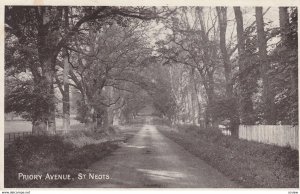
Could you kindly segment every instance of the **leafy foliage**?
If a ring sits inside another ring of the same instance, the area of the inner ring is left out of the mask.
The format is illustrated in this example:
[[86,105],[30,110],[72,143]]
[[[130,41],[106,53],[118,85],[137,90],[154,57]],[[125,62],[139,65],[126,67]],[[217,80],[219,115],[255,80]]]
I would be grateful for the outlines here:
[[19,84],[13,84],[13,87],[9,88],[8,88],[10,84],[7,83],[11,82],[15,82],[15,80],[13,81],[9,81],[7,80],[5,100],[5,112],[9,113],[10,112],[16,112],[16,113],[21,115],[28,120],[36,120],[38,117],[44,121],[43,119],[47,119],[38,116],[43,115],[47,108],[49,95],[42,92],[44,91],[39,89],[43,86],[41,82],[39,87],[33,87],[33,84],[31,80],[26,81],[22,82],[16,82]]
[[278,44],[271,56],[273,63],[272,71],[270,73],[274,81],[272,86],[276,92],[275,100],[275,104],[278,111],[278,121],[284,124],[298,124],[298,60],[298,47],[297,43],[298,39],[298,15],[297,8],[290,8],[289,18],[290,16],[288,34],[284,34],[281,36],[286,36],[287,40],[282,39]]

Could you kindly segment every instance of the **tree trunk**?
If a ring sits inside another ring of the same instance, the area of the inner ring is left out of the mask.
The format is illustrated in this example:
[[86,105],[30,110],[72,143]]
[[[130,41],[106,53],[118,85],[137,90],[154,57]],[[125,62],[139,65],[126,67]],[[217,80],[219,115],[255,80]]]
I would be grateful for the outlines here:
[[35,83],[36,91],[36,92],[40,92],[40,95],[43,95],[42,99],[38,99],[39,101],[40,102],[35,102],[38,106],[42,106],[43,108],[39,107],[36,109],[32,119],[32,125],[33,123],[32,129],[33,133],[40,132],[55,133],[56,131],[55,118],[55,105],[54,82],[53,80],[54,78],[53,60],[49,59],[44,62],[44,75],[39,79],[39,83]]
[[[110,105],[108,108],[107,106],[108,118],[108,124],[109,126],[113,125],[114,113],[115,104]],[[116,95],[113,87],[109,87],[108,90],[108,95],[109,99],[114,99],[114,98]],[[136,114],[137,116],[137,113]]]
[[226,46],[226,39],[227,21],[227,7],[217,7],[218,17],[219,21],[220,37],[220,48],[223,60],[224,67],[224,71],[226,84],[226,93],[227,97],[231,98],[233,95],[233,89],[231,81],[231,66],[230,62],[229,57]]
[[109,126],[111,126],[115,123],[113,122],[114,120],[114,114],[113,107],[108,107],[108,122]]
[[105,108],[103,115],[103,124],[102,129],[103,131],[107,131],[107,130],[109,126],[109,114],[107,109],[109,108]]
[[[44,110],[43,112],[37,111],[38,114],[36,116],[33,120],[33,130],[37,129],[35,128],[44,128],[43,130],[49,133],[56,133],[55,116],[55,94],[54,89],[55,67],[55,62],[57,54],[58,49],[53,45],[55,44],[54,40],[59,37],[57,31],[49,33],[49,26],[47,23],[49,15],[47,15],[45,11],[45,7],[39,7],[41,15],[37,15],[38,19],[38,26],[37,30],[38,34],[37,41],[38,56],[41,67],[41,72],[42,76],[40,77],[39,82],[35,84],[37,91],[39,91],[43,97],[43,104]],[[41,122],[44,123],[43,127],[39,127]]]
[[281,39],[284,46],[286,46],[287,41],[287,37],[289,30],[289,20],[288,7],[279,7],[279,19],[280,25]]
[[220,48],[222,55],[224,67],[224,71],[226,84],[226,97],[232,101],[234,105],[231,111],[229,116],[230,120],[230,126],[232,135],[236,137],[238,134],[239,117],[237,109],[236,103],[233,99],[233,92],[231,66],[229,57],[226,46],[226,40],[227,20],[227,7],[217,7],[217,11],[218,15],[220,32]]
[[63,79],[64,88],[63,99],[63,129],[65,130],[69,130],[70,128],[70,104],[69,87],[69,77],[68,79],[70,69],[67,55],[67,52],[64,48],[64,62]]
[[[45,109],[45,113],[37,116],[36,121],[40,121],[38,122],[34,122],[39,126],[41,121],[45,123],[45,128],[46,126],[47,133],[55,133],[56,131],[55,116],[55,104],[54,83],[54,74],[55,74],[53,66],[53,60],[49,59],[44,62],[44,70],[45,72],[43,77],[41,81],[42,82],[42,86],[41,90],[42,94],[46,96],[47,104],[44,106],[48,106]],[[35,128],[35,126],[32,127]]]
[[257,30],[258,40],[259,55],[260,61],[260,67],[263,85],[263,97],[262,95],[264,106],[264,118],[266,122],[266,124],[276,124],[276,116],[274,104],[274,95],[270,85],[271,85],[271,81],[269,77],[268,72],[270,68],[270,63],[268,59],[267,52],[267,42],[264,29],[264,22],[263,18],[262,7],[255,7],[256,15]]
[[198,70],[201,76],[204,83],[203,82],[206,91],[207,97],[207,112],[208,110],[207,115],[211,118],[206,118],[206,124],[207,126],[209,119],[212,127],[216,127],[217,123],[216,117],[214,116],[212,107],[215,103],[214,78],[213,76],[215,67],[214,60],[217,56],[217,48],[211,48],[210,40],[209,39],[205,24],[203,8],[199,7],[198,6],[197,11],[199,22],[201,27],[200,34],[202,40],[203,52],[202,62],[205,66],[205,70],[198,66]]
[[[64,55],[64,64],[63,77],[64,85],[63,104],[63,129],[65,130],[69,130],[70,128],[70,105],[69,86],[69,73],[70,69],[68,59],[68,54],[66,49],[63,49]],[[69,9],[68,7],[64,7],[64,11],[65,27],[67,30],[69,27],[69,18],[68,13],[69,15]]]
[[198,94],[199,93],[198,90],[196,82],[194,69],[192,69],[192,75],[191,75],[192,77],[193,85],[196,99],[198,116],[197,119],[197,121],[200,126],[200,128],[205,128],[203,121],[202,111],[202,107]]
[[[250,125],[254,124],[254,120],[253,116],[254,114],[253,105],[251,97],[252,93],[249,90],[247,79],[244,75],[245,73],[245,47],[246,47],[245,43],[245,39],[243,23],[243,18],[242,13],[240,7],[234,7],[235,18],[237,23],[237,41],[239,60],[238,58],[239,72],[240,92],[241,97],[240,101],[241,111],[241,123]],[[235,136],[237,135],[239,134],[235,134]]]
[[199,103],[197,93],[197,88],[194,77],[194,70],[193,68],[190,72],[190,77],[191,81],[190,85],[191,95],[192,106],[193,114],[193,123],[195,126],[198,122],[199,114],[198,110],[199,111],[197,107],[199,107]]
[[208,118],[206,118],[206,126],[209,126],[209,122],[211,127],[216,127],[217,125],[217,121],[215,116],[214,115],[213,111],[213,107],[215,103],[215,95],[214,86],[213,73],[208,73],[207,77],[208,77],[207,83],[204,83],[205,88],[207,96],[207,114]]

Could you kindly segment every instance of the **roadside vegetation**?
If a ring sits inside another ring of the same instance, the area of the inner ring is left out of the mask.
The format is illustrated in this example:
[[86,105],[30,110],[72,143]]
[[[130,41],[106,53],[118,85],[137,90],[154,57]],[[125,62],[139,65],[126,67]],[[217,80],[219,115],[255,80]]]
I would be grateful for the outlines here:
[[158,129],[165,135],[180,145],[189,152],[203,160],[213,167],[217,169],[226,176],[244,187],[251,188],[299,188],[299,160],[298,151],[287,147],[279,147],[274,145],[270,145],[238,139],[230,136],[224,136],[219,130],[211,129],[201,129],[197,126],[189,125],[179,125],[171,129],[171,128],[164,126],[158,126]]
[[[72,181],[73,180],[43,180],[47,173],[52,174],[70,174],[72,178],[76,178],[79,172],[83,172],[93,163],[102,159],[107,156],[119,147],[118,143],[125,141],[132,137],[139,128],[134,126],[124,132],[116,128],[111,128],[109,133],[104,133],[88,131],[73,131],[61,136],[56,135],[54,136],[43,135],[45,136],[30,136],[15,141],[5,149],[4,166],[5,164],[5,187],[10,188],[16,188],[25,187],[29,188],[46,187],[60,187]],[[42,180],[18,180],[18,173],[22,173],[28,175],[43,175]]]

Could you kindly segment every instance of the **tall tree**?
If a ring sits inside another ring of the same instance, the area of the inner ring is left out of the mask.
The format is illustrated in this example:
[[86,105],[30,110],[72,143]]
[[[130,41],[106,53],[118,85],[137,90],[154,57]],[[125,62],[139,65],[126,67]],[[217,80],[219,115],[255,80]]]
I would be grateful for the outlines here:
[[199,69],[200,74],[203,78],[205,80],[203,83],[206,90],[207,95],[208,107],[207,105],[208,110],[207,111],[210,116],[212,126],[216,127],[216,118],[213,112],[213,107],[216,101],[215,88],[214,74],[216,69],[216,59],[218,58],[217,53],[217,49],[215,44],[216,38],[214,35],[213,38],[215,39],[211,40],[209,38],[209,31],[212,29],[216,29],[214,24],[210,30],[206,28],[205,24],[204,9],[201,7],[197,7],[196,12],[200,26],[200,43],[202,43],[202,51],[203,55],[202,62],[205,66]]
[[259,50],[259,52],[260,70],[263,84],[263,92],[262,96],[264,105],[264,119],[267,125],[268,124],[276,124],[276,115],[274,103],[274,95],[271,86],[271,82],[269,74],[270,66],[270,62],[268,58],[267,51],[267,41],[264,28],[263,9],[262,7],[256,7],[255,10],[256,14],[257,34],[258,37],[257,42]]
[[230,114],[229,116],[231,125],[232,133],[233,136],[238,136],[237,134],[239,122],[239,117],[237,109],[237,105],[233,95],[233,94],[232,74],[231,69],[232,69],[227,49],[226,40],[227,20],[227,7],[216,7],[217,11],[219,23],[220,39],[220,48],[222,55],[223,62],[225,75],[226,87],[226,96],[233,106],[231,108]]
[[114,90],[122,90],[131,92],[130,85],[125,83],[137,84],[135,78],[139,75],[139,71],[151,63],[151,51],[145,38],[145,33],[144,28],[147,24],[138,20],[131,21],[130,25],[125,23],[121,25],[114,21],[102,28],[102,31],[98,31],[96,26],[90,26],[90,31],[77,37],[76,43],[69,48],[72,52],[72,63],[77,64],[77,68],[70,72],[73,83],[81,92],[83,96],[83,103],[88,109],[87,119],[83,119],[89,121],[96,128],[102,128],[107,129],[112,120],[112,110],[117,103],[123,98]]
[[[63,126],[64,130],[69,130],[70,126],[70,99],[69,80],[69,75],[70,67],[68,59],[68,52],[66,48],[64,48],[63,53],[64,60],[63,79],[64,88],[63,95]],[[69,26],[69,9],[68,7],[64,7],[64,15],[65,28],[68,32]]]
[[[201,84],[204,86],[206,94],[206,112],[205,120],[206,126],[216,126],[217,120],[213,112],[213,106],[216,99],[215,86],[215,73],[218,62],[218,50],[216,36],[215,37],[216,29],[216,18],[205,18],[205,11],[211,13],[212,9],[205,10],[203,7],[182,7],[176,11],[178,11],[170,20],[166,22],[167,27],[173,32],[167,39],[165,43],[161,42],[158,42],[160,48],[160,52],[166,61],[166,63],[172,64],[182,64],[194,68],[199,74],[201,78]],[[208,27],[210,22],[213,26]]]
[[238,58],[239,74],[240,94],[241,98],[240,100],[241,112],[240,117],[241,115],[241,123],[244,124],[254,124],[254,120],[253,115],[254,117],[253,103],[251,97],[252,93],[249,90],[248,82],[247,78],[245,53],[246,45],[244,28],[243,21],[243,17],[242,12],[240,7],[234,7],[235,19],[236,19],[237,27],[236,25],[237,31],[237,38]]
[[[43,106],[45,111],[37,111],[32,118],[33,125],[33,129],[40,125],[42,123],[47,124],[50,132],[54,132],[56,130],[55,121],[55,107],[54,84],[56,60],[63,47],[67,45],[71,38],[75,36],[87,22],[93,22],[101,28],[102,24],[109,19],[114,19],[119,21],[124,20],[121,18],[137,18],[147,20],[155,19],[157,15],[156,8],[150,7],[108,7],[104,6],[100,7],[71,7],[71,13],[79,13],[73,15],[73,21],[69,29],[65,29],[64,25],[62,25],[64,20],[63,13],[64,7],[48,6],[36,6],[32,7],[28,6],[5,6],[5,17],[6,31],[12,34],[17,38],[20,45],[23,50],[30,53],[36,57],[38,62],[31,66],[31,70],[34,77],[34,86],[42,95],[46,99],[41,99],[41,101],[46,101]],[[47,127],[43,127],[44,131]]]
[[276,105],[276,109],[281,111],[277,111],[277,119],[283,124],[298,124],[298,58],[298,13],[296,7],[279,7],[279,19],[281,40],[275,50],[275,52],[272,52],[272,61],[275,65],[276,69],[273,68],[272,71],[274,82],[275,83],[274,87],[276,94],[275,99]]

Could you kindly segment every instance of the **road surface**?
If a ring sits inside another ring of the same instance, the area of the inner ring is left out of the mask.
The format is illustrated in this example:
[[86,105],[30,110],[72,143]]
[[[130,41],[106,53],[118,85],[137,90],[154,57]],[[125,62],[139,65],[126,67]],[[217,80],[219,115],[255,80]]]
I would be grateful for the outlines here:
[[184,187],[211,188],[217,188],[240,187],[203,161],[189,153],[180,146],[160,133],[154,125],[144,125],[142,129],[129,141],[111,155],[98,162],[94,163],[88,170],[87,177],[91,174],[99,174],[101,179],[92,179],[76,180],[66,186],[70,188],[75,187],[83,188],[87,187],[91,188],[104,187],[115,187],[119,188],[130,187],[169,187],[173,188]]

